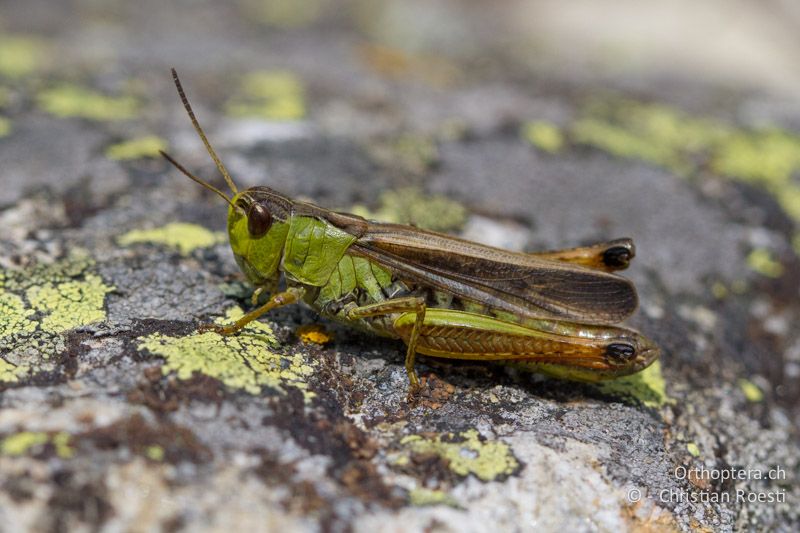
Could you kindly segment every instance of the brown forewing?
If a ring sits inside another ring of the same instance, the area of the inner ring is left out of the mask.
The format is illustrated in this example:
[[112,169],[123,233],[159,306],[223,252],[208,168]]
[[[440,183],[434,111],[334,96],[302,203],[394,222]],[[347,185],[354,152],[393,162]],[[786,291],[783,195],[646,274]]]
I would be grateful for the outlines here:
[[499,249],[452,237],[407,226],[370,222],[366,230],[352,246],[352,250],[416,282],[450,292],[460,297],[479,302],[493,308],[532,318],[557,318],[592,323],[613,323],[621,321],[634,312],[637,306],[637,296],[633,284],[620,276],[575,265],[539,258],[532,255]]

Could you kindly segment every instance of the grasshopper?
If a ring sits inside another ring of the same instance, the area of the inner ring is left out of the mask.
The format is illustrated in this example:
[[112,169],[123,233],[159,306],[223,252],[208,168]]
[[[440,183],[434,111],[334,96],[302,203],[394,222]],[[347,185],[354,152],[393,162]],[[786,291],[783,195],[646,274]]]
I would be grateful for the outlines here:
[[[194,175],[166,153],[161,154],[184,175],[223,198],[228,204],[227,230],[235,260],[255,290],[252,299],[254,309],[229,326],[205,325],[200,329],[230,336],[272,309],[302,301],[323,316],[381,336],[400,339],[406,344],[405,365],[412,394],[419,390],[420,382],[414,367],[416,353],[443,358],[505,362],[561,378],[594,382],[631,374],[644,369],[659,357],[659,347],[636,331],[614,325],[634,313],[639,301],[632,282],[613,273],[627,267],[636,253],[631,239],[620,239],[584,247],[538,253],[522,253],[503,250],[410,226],[377,222],[292,199],[262,185],[240,191],[205,136],[173,68],[173,81],[193,126],[230,189],[232,197]],[[257,306],[260,294],[271,295],[264,305]],[[279,290],[281,277],[285,279],[285,290]]]

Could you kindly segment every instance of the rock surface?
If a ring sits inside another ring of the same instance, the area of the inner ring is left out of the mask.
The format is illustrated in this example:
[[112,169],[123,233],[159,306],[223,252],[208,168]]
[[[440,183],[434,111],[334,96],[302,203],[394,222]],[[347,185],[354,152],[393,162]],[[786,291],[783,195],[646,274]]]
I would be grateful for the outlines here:
[[[738,63],[715,43],[688,40],[711,65],[703,82],[678,48],[676,64],[643,65],[624,59],[638,49],[621,34],[620,59],[594,64],[605,31],[570,33],[597,12],[558,11],[551,2],[510,2],[501,7],[466,2],[242,1],[229,3],[53,2],[5,1],[0,22],[0,530],[334,530],[719,530],[796,531],[800,525],[800,108],[796,75],[766,75],[795,60],[788,52],[772,56],[772,71],[756,59],[770,50],[763,34],[742,34],[764,45]],[[177,174],[156,152],[166,147],[189,168],[223,186],[173,91],[170,67],[177,67],[199,118],[241,188],[260,185],[373,218],[410,222],[515,249],[558,248],[621,236],[634,237],[638,256],[627,275],[637,283],[642,307],[630,322],[663,347],[662,361],[635,377],[597,386],[548,379],[497,365],[422,360],[423,398],[407,404],[401,345],[327,323],[302,306],[277,310],[236,338],[196,332],[201,322],[232,320],[249,307],[249,292],[228,249],[223,202]],[[793,39],[783,30],[800,19],[789,12],[769,19],[777,43]],[[735,68],[753,68],[747,84]],[[581,63],[562,49],[572,42]]]

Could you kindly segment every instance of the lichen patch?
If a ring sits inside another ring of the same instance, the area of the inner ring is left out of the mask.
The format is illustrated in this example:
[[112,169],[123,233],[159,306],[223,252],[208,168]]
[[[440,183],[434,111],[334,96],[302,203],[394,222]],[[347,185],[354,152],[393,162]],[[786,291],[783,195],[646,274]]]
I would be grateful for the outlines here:
[[468,213],[464,205],[442,195],[428,194],[414,186],[387,191],[381,194],[379,208],[373,211],[362,205],[351,206],[350,211],[366,218],[385,222],[409,224],[413,224],[421,228],[437,231],[451,232],[460,230],[466,222]]
[[188,255],[196,249],[210,247],[225,241],[225,235],[220,232],[213,232],[199,225],[181,222],[174,222],[161,227],[150,229],[135,229],[124,234],[117,239],[118,243],[123,246],[128,246],[140,243],[160,244],[177,250],[183,255]]
[[0,339],[14,334],[35,332],[36,326],[34,321],[29,318],[35,313],[34,309],[27,308],[23,299],[16,295],[11,293],[5,292],[0,284]]
[[617,396],[633,399],[648,407],[658,408],[675,401],[666,393],[666,383],[662,374],[660,361],[656,361],[647,368],[635,374],[600,383],[596,385],[602,392]]
[[238,118],[255,118],[274,121],[290,121],[302,119],[306,115],[302,83],[293,73],[286,71],[259,71],[247,74],[242,81],[239,91],[227,105],[226,110],[228,115]]
[[37,37],[21,34],[0,35],[0,75],[13,79],[17,79],[32,74],[47,60],[47,47],[45,41]]
[[59,333],[81,326],[105,320],[106,314],[103,307],[106,294],[115,289],[105,284],[99,276],[92,274],[88,274],[81,280],[75,280],[58,283],[47,282],[43,284],[34,286],[26,291],[26,297],[32,308],[44,315],[39,322],[40,329],[46,332]]
[[157,136],[150,135],[131,139],[111,145],[106,149],[105,154],[109,159],[121,161],[138,159],[143,158],[153,158],[159,156],[159,152],[167,149],[167,144],[165,140]]
[[[161,371],[165,374],[174,373],[182,380],[189,380],[196,372],[219,380],[229,387],[245,391],[251,394],[259,394],[264,386],[285,393],[288,387],[300,388],[307,400],[314,396],[308,389],[306,378],[315,371],[300,354],[282,355],[273,351],[278,344],[271,328],[267,323],[253,321],[236,335],[222,336],[214,332],[196,333],[182,337],[167,336],[158,333],[139,338],[138,348],[166,359]],[[217,323],[228,324],[244,315],[240,308],[236,307],[229,310],[224,318]]]
[[25,375],[37,372],[56,370],[58,363],[57,355],[65,350],[65,333],[76,328],[104,321],[106,317],[105,304],[105,295],[116,289],[90,270],[94,262],[83,252],[76,250],[69,258],[50,264],[41,264],[22,270],[0,270],[0,350],[3,354],[0,364],[0,383],[18,383]]
[[403,438],[400,443],[405,448],[406,453],[394,458],[395,464],[408,463],[408,453],[423,454],[435,454],[446,460],[451,471],[460,476],[466,477],[471,474],[484,481],[490,481],[509,476],[519,469],[520,465],[514,456],[509,445],[501,441],[489,441],[481,439],[477,430],[471,429],[456,435],[450,433],[433,437],[427,437],[420,435],[411,435]]
[[37,96],[38,106],[43,110],[55,116],[62,118],[78,117],[98,121],[112,121],[133,119],[139,113],[140,103],[133,96],[109,96],[77,85],[62,83],[40,91]]
[[562,149],[565,143],[564,135],[556,125],[546,121],[531,121],[523,125],[522,130],[522,134],[524,139],[537,148],[548,153],[557,153]]
[[681,177],[690,177],[707,168],[721,176],[761,188],[771,194],[789,217],[800,224],[800,185],[792,178],[800,169],[800,135],[775,128],[744,129],[710,118],[694,117],[665,105],[651,104],[626,99],[594,100],[583,116],[571,126],[570,135],[575,142],[596,147],[617,156],[645,161],[667,168]]

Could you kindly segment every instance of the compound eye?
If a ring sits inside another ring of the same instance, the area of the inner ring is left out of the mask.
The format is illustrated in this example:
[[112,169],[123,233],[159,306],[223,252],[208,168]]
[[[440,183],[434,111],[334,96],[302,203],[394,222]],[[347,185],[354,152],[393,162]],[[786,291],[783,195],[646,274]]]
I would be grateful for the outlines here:
[[257,238],[262,236],[270,229],[272,222],[272,217],[267,208],[262,205],[257,203],[253,203],[247,213],[248,232],[252,237]]
[[620,363],[628,362],[636,356],[636,351],[634,347],[629,344],[623,343],[612,343],[606,347],[606,355],[615,362]]

